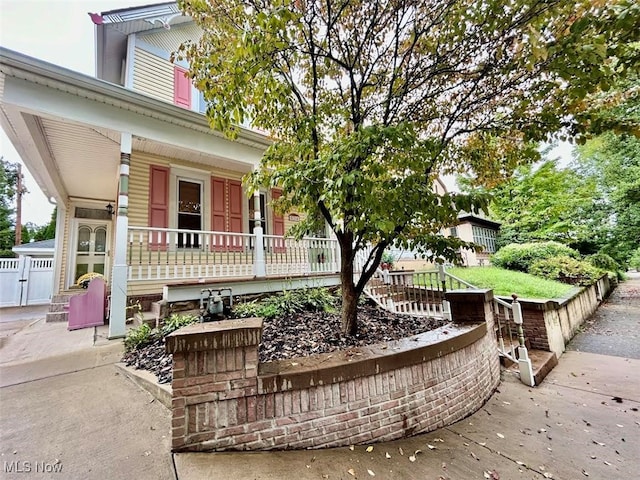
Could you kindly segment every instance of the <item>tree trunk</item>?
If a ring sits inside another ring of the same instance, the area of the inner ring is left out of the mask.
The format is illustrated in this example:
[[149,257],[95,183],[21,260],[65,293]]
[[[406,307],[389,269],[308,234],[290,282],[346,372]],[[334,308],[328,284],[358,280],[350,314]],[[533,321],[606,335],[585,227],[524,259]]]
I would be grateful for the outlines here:
[[353,274],[352,247],[348,243],[341,246],[341,282],[342,300],[341,323],[341,330],[344,335],[354,336],[357,332],[358,328],[357,321],[357,307],[359,295],[355,287]]

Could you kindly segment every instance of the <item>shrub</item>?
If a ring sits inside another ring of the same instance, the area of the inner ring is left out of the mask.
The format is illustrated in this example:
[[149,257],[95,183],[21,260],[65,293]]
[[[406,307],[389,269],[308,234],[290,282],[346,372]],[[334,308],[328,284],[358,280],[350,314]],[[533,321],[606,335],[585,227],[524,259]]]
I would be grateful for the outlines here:
[[580,286],[591,285],[604,274],[604,272],[585,261],[580,260],[567,256],[558,256],[540,260],[532,264],[529,272],[534,275],[549,279]]
[[198,321],[198,317],[191,315],[186,315],[172,314],[169,318],[164,324],[161,329],[161,335],[164,337],[177,330],[185,326],[190,325]]
[[526,272],[530,272],[530,267],[536,262],[554,257],[563,256],[578,259],[580,256],[578,251],[557,242],[550,241],[546,242],[517,244],[510,244],[502,248],[491,257],[491,262],[495,266],[511,270]]
[[603,253],[598,253],[585,257],[585,260],[595,267],[599,269],[604,270],[611,272],[616,272],[620,267],[616,260],[607,254]]
[[640,248],[639,246],[632,254],[629,260],[629,265],[630,267],[635,269],[640,272]]
[[144,323],[136,328],[129,330],[124,341],[125,352],[129,352],[153,341],[157,338],[158,331],[153,329],[147,324]]
[[236,304],[233,309],[233,316],[237,318],[259,317],[270,318],[281,317],[305,311],[333,311],[337,298],[326,289],[320,288],[315,288],[311,289],[290,290],[271,296],[259,301]]

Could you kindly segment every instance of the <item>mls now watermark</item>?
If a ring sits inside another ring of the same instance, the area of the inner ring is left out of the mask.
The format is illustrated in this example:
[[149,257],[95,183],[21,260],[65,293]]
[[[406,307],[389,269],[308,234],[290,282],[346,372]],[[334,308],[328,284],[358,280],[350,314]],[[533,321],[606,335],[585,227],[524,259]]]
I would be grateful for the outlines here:
[[3,469],[4,473],[62,473],[63,468],[63,464],[56,460],[55,462],[37,461],[3,461]]

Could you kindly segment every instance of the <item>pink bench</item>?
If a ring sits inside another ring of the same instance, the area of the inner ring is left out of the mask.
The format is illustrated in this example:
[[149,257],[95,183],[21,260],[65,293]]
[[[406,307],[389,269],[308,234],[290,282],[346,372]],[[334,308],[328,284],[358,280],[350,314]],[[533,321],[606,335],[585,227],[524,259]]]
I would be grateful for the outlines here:
[[105,308],[106,286],[103,278],[93,278],[90,282],[86,292],[82,294],[71,297],[69,301],[68,312],[68,330],[72,330],[97,326],[104,324],[105,316]]

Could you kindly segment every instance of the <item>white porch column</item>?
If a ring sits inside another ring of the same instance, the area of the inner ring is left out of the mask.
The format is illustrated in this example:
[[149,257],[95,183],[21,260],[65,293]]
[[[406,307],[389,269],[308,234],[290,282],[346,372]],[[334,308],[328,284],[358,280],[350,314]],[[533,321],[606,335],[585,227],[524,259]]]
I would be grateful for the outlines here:
[[256,190],[254,193],[254,227],[253,231],[255,238],[255,242],[254,249],[255,247],[254,268],[254,275],[259,278],[263,278],[266,277],[266,266],[264,252],[264,231],[261,223],[262,213],[260,209],[260,191]]
[[132,134],[123,132],[121,138],[120,173],[117,216],[116,221],[115,243],[113,250],[113,267],[111,279],[111,293],[109,335],[109,339],[125,337],[126,332],[127,268],[126,256],[127,250],[128,218],[128,202],[130,158],[132,149]]

